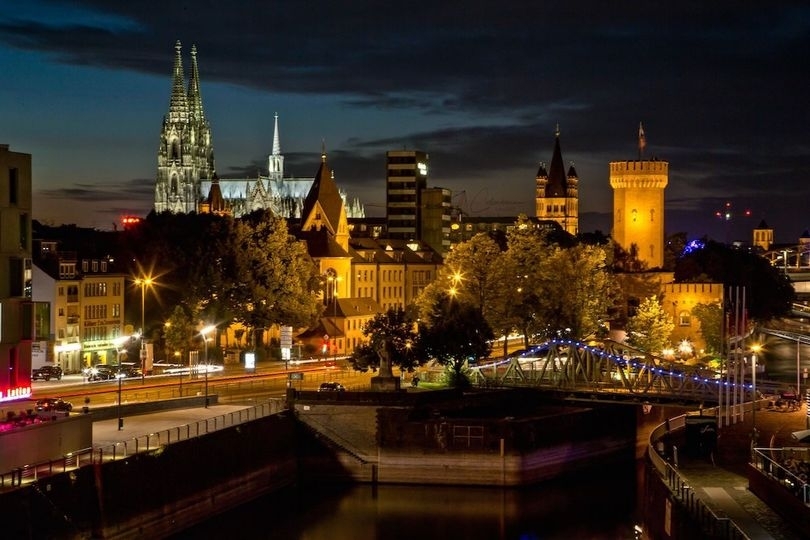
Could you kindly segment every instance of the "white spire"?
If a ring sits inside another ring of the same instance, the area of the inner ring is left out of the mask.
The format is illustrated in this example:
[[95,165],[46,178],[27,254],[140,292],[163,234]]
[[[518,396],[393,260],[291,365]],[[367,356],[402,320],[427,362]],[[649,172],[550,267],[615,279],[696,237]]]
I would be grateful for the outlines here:
[[274,155],[280,155],[280,143],[279,139],[278,116],[277,111],[274,115],[274,131],[272,153]]
[[276,181],[281,181],[283,177],[284,166],[283,165],[284,158],[280,150],[280,143],[278,123],[278,114],[277,111],[274,115],[274,131],[272,153],[268,158],[268,174],[270,179]]

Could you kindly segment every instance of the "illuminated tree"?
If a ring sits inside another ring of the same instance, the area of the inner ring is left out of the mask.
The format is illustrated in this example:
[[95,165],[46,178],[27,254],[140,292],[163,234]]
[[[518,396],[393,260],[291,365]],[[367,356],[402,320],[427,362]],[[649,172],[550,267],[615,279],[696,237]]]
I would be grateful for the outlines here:
[[639,306],[636,315],[629,318],[627,325],[627,343],[650,354],[658,354],[669,344],[674,325],[671,317],[664,310],[656,296],[650,296],[643,300]]
[[363,334],[368,338],[368,342],[356,348],[349,360],[355,370],[363,372],[379,369],[381,377],[393,376],[392,367],[396,366],[405,371],[412,371],[420,362],[417,351],[417,336],[413,319],[401,308],[390,308],[384,313],[378,314],[363,326]]
[[718,303],[707,304],[699,303],[691,310],[693,316],[699,321],[700,327],[700,333],[704,340],[708,351],[718,353],[722,352],[722,335],[723,313],[722,306]]

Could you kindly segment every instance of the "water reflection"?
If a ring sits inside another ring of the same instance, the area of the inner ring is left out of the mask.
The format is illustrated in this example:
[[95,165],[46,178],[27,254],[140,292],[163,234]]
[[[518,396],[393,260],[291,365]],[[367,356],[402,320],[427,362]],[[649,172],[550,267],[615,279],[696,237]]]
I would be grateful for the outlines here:
[[417,539],[523,540],[544,539],[633,539],[633,526],[637,520],[636,503],[637,462],[629,461],[624,465],[601,469],[523,489],[415,486],[352,486],[342,489],[327,489],[320,486],[302,487],[275,494],[236,509],[175,537],[185,539],[231,535],[238,530],[240,537],[314,540]]

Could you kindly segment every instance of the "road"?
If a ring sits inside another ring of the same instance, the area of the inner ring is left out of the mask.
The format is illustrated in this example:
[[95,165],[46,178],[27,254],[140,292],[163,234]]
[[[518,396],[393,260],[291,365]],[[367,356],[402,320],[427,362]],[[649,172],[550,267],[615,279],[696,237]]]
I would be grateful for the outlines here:
[[[224,366],[222,371],[210,372],[208,376],[208,393],[217,395],[220,403],[234,402],[258,396],[269,397],[282,397],[289,385],[299,389],[315,389],[323,382],[337,380],[350,390],[367,387],[372,373],[361,374],[348,368],[343,360],[325,360],[286,365],[282,362],[269,362],[252,371],[247,371],[241,364]],[[90,405],[102,405],[118,403],[119,380],[89,381],[81,375],[63,375],[62,380],[32,381],[32,398],[0,404],[0,415],[34,409],[36,400],[46,397],[60,397],[72,403],[74,411],[79,411],[86,402]],[[158,375],[121,379],[121,403],[155,400],[205,394],[206,384],[204,375]],[[301,379],[290,380],[290,373],[301,373]]]

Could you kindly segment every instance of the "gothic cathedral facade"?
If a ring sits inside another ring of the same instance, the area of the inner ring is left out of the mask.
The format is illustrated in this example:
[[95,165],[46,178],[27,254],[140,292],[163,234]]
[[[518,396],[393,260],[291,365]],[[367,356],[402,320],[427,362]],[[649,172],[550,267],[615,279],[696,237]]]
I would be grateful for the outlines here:
[[199,84],[199,76],[196,57],[196,47],[191,48],[191,75],[186,89],[181,54],[181,45],[179,41],[175,44],[175,54],[172,89],[169,110],[164,117],[158,153],[158,166],[155,190],[155,212],[185,213],[196,212],[201,201],[201,181],[211,181],[215,175],[214,155],[210,127],[204,116]]

